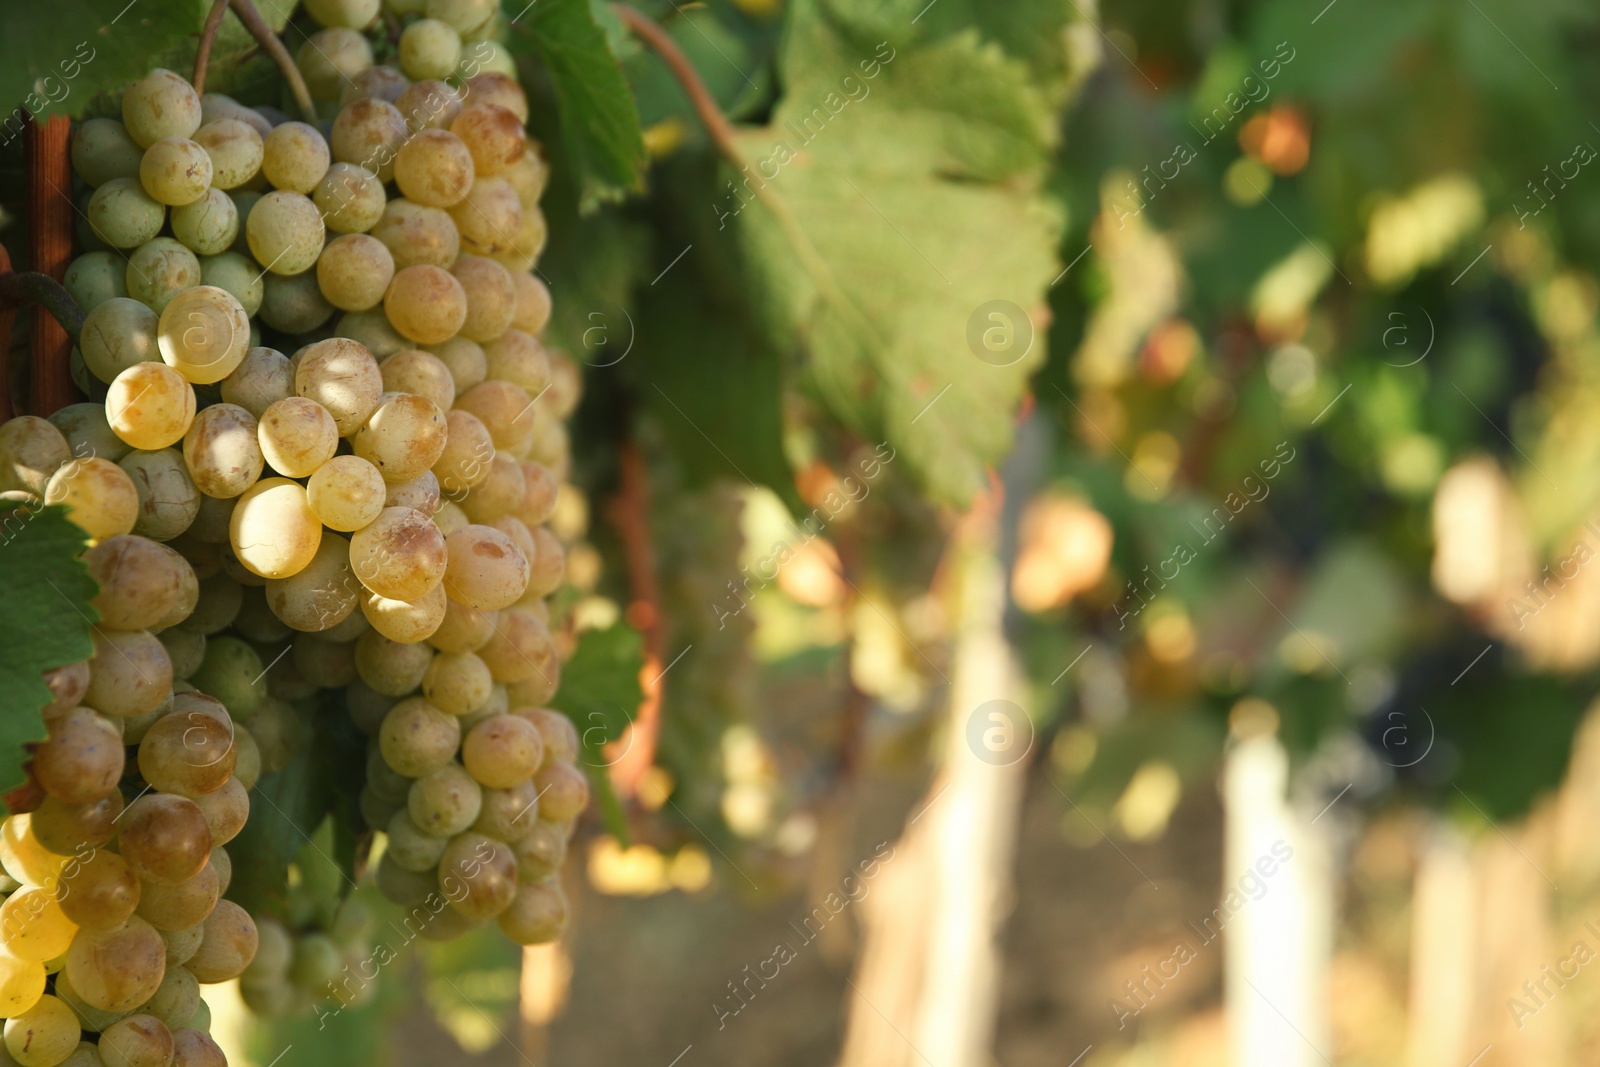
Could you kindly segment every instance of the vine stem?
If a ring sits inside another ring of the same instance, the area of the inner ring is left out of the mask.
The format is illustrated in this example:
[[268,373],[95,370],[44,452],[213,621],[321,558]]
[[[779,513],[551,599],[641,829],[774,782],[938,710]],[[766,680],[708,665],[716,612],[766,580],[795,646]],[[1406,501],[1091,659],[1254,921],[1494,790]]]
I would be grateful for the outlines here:
[[197,49],[192,84],[197,96],[204,93],[211,51],[223,17],[229,6],[230,0],[215,0],[205,22]]
[[[626,3],[613,3],[613,9],[628,29],[660,56],[685,91],[718,152],[739,172],[748,176],[749,166],[738,145],[736,132],[705,85],[692,63],[662,26],[644,13]],[[826,262],[814,247],[784,198],[775,191],[773,184],[756,174],[754,184],[745,182],[770,213],[823,297],[873,342],[881,345],[883,341],[878,332],[842,290]]]
[[41,272],[6,272],[0,274],[0,302],[12,310],[24,303],[31,303],[49,315],[74,345],[78,342],[86,315],[78,306],[62,284],[49,275]]
[[250,0],[229,0],[229,5],[236,15],[272,58],[287,82],[306,121],[314,126],[318,123],[316,108],[304,79],[286,47]]
[[620,488],[608,511],[622,541],[632,601],[628,608],[628,620],[643,632],[645,653],[640,682],[643,696],[637,716],[629,726],[625,751],[610,767],[611,780],[621,795],[634,796],[644,773],[653,765],[659,734],[663,685],[660,595],[649,515],[649,487],[644,454],[636,443],[628,441],[619,450]]

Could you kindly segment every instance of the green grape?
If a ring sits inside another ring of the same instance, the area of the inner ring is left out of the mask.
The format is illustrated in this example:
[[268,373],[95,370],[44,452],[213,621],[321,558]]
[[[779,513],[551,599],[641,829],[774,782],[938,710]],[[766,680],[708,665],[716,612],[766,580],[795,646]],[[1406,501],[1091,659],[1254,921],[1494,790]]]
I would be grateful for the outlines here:
[[376,467],[365,459],[351,455],[336,456],[318,468],[307,483],[308,502],[322,523],[333,530],[351,532],[361,529],[375,520],[384,508],[386,492],[383,477]]
[[88,707],[78,707],[64,713],[50,724],[48,738],[37,745],[33,759],[33,776],[47,794],[67,804],[87,804],[99,800],[115,790],[123,772],[125,760],[120,729]]
[[174,1055],[171,1067],[227,1067],[226,1056],[209,1034],[197,1027],[201,1025],[210,1026],[210,1013],[208,1005],[202,1000],[190,1027],[176,1031],[174,1035]]
[[168,966],[162,982],[153,996],[137,1008],[138,1013],[157,1018],[170,1029],[182,1027],[193,1017],[201,1002],[198,980],[184,966]]
[[212,846],[209,828],[200,809],[190,799],[173,795],[150,793],[128,805],[119,837],[122,857],[144,882],[175,886],[195,876],[209,859]]
[[465,145],[470,153],[476,174],[481,177],[492,177],[506,173],[520,163],[527,150],[527,137],[523,119],[510,109],[494,103],[480,102],[476,97],[469,97],[469,103],[452,122],[450,129]]
[[12,1059],[22,1067],[58,1067],[76,1050],[81,1036],[79,1022],[71,1007],[56,996],[46,994],[32,1007],[22,1014],[6,1020],[4,1028],[4,1044]]
[[482,611],[451,599],[448,605],[445,619],[430,641],[439,651],[449,653],[476,652],[488,642],[496,630],[498,613],[494,611]]
[[378,17],[380,6],[379,0],[306,0],[305,10],[322,27],[345,27],[356,30],[364,29]]
[[[200,593],[195,609],[185,621],[179,624],[180,628],[207,636],[218,633],[231,624],[238,613],[242,599],[242,592],[238,584],[220,574],[200,578]],[[192,557],[186,556],[193,563]]]
[[272,124],[265,115],[254,109],[243,105],[233,98],[224,94],[209,92],[201,95],[202,126],[225,119],[238,120],[249,126],[260,136],[264,138],[271,129]]
[[423,695],[438,709],[455,716],[465,716],[475,711],[488,700],[494,683],[487,667],[474,653],[440,653],[434,657],[422,682]]
[[355,650],[349,642],[338,642],[321,633],[306,633],[297,637],[294,643],[293,664],[300,674],[321,688],[336,688],[350,683],[355,679],[356,665]]
[[191,384],[164,363],[142,362],[131,365],[119,373],[110,385],[105,404],[110,426],[119,438],[133,447],[147,451],[165,448],[179,441],[187,430],[196,412],[196,399]]
[[[485,176],[480,166],[478,177],[464,199],[447,210],[459,233],[461,251],[473,254],[495,256],[512,251],[516,248],[524,217],[522,205],[510,183],[502,177]],[[459,116],[454,126],[461,126],[461,120]]]
[[418,830],[435,836],[450,837],[465,830],[476,820],[481,807],[482,789],[463,767],[452,763],[428,773],[413,783],[408,794],[407,809]]
[[548,762],[535,774],[534,783],[540,790],[542,817],[554,821],[563,822],[577,818],[588,804],[589,790],[588,779],[569,762]]
[[530,529],[530,533],[535,543],[535,553],[532,557],[527,594],[534,597],[547,596],[558,588],[565,574],[565,550],[559,540],[546,526],[537,526]]
[[422,698],[413,697],[402,701],[393,706],[384,718],[378,734],[379,747],[385,763],[397,773],[408,778],[419,778],[450,763],[460,743],[461,733],[458,720]]
[[0,945],[5,953],[23,960],[42,963],[53,959],[67,950],[78,928],[64,913],[56,896],[57,887],[24,886],[11,894],[0,907]]
[[276,402],[267,409],[259,421],[258,436],[261,451],[268,464],[278,473],[293,478],[306,478],[333,457],[338,444],[339,429],[328,409],[312,399],[296,396]]
[[425,7],[428,18],[443,21],[463,35],[483,29],[499,11],[500,5],[499,0],[427,0]]
[[157,141],[146,150],[141,161],[139,175],[142,186],[152,198],[169,206],[179,206],[192,203],[204,196],[213,179],[213,164],[204,147],[196,141],[185,138],[170,137]]
[[195,254],[176,239],[164,237],[156,237],[139,246],[129,258],[125,279],[130,296],[145,303],[158,313],[179,293],[200,283],[200,266]]
[[[450,270],[464,289],[467,300],[468,313],[460,332],[465,338],[485,344],[485,354],[491,361],[490,376],[503,377],[493,370],[493,354],[489,346],[508,331],[515,313],[516,289],[510,272],[494,260],[476,256],[461,256]],[[530,391],[530,397],[544,387],[542,381],[537,389]]]
[[141,302],[125,297],[116,297],[102,302],[86,315],[80,335],[79,347],[88,370],[102,381],[109,383],[128,367],[141,362],[160,359],[156,342],[159,316]]
[[211,497],[231,498],[239,496],[258,480],[263,468],[263,457],[257,438],[257,420],[247,409],[231,403],[220,403],[201,410],[183,439],[183,455],[191,476],[199,491]]
[[209,384],[222,380],[238,366],[250,346],[249,316],[239,301],[225,290],[214,286],[197,285],[176,294],[161,313],[158,339],[163,360],[192,383]]
[[499,71],[484,71],[468,79],[464,90],[474,104],[485,103],[493,104],[509,109],[524,125],[529,120],[530,112],[527,95],[514,76]]
[[[342,315],[335,325],[335,335],[360,344],[379,360],[409,347],[409,343],[393,329],[381,308],[374,308],[364,312],[353,312]],[[380,371],[380,387],[382,381]]]
[[386,199],[383,184],[373,173],[358,165],[349,163],[337,163],[328,167],[326,174],[317,184],[313,197],[315,205],[324,215],[327,227],[337,233],[367,232],[376,226],[385,213]]
[[200,255],[201,284],[226,290],[239,302],[249,316],[255,316],[263,305],[264,291],[263,272],[245,255],[232,251],[224,251],[217,255]]
[[384,100],[366,98],[355,100],[341,109],[333,124],[329,141],[332,155],[336,161],[358,165],[372,173],[385,184],[392,179],[395,155],[410,133],[396,106]]
[[577,757],[580,746],[580,741],[576,728],[567,716],[549,709],[529,707],[514,712],[530,720],[539,730],[544,741],[546,766],[558,763],[571,764]]
[[90,118],[79,124],[72,134],[71,158],[74,171],[88,186],[97,187],[112,179],[138,177],[143,150],[133,139],[120,121],[104,118]]
[[[171,223],[174,237],[201,257],[211,257],[226,252],[236,240],[239,230],[238,210],[233,200],[219,188],[212,188],[196,201],[173,209],[171,213]],[[205,270],[205,259],[201,258],[202,278]]]
[[77,459],[62,466],[51,475],[43,494],[45,504],[61,504],[67,507],[70,519],[91,538],[96,539],[132,532],[139,515],[139,499],[137,490],[126,472],[117,465],[99,458]]
[[[497,528],[508,534],[523,552],[525,558],[531,558],[531,543],[520,523],[509,517],[522,501],[526,489],[520,463],[506,451],[497,451],[491,460],[489,476],[477,486],[460,502],[471,522]],[[504,518],[515,524],[510,530],[500,525]]]
[[557,940],[565,930],[568,920],[567,902],[558,884],[553,881],[522,885],[518,888],[510,903],[498,917],[498,923],[503,933],[514,942],[525,945],[545,943]]
[[338,436],[351,436],[365,424],[379,404],[382,393],[382,375],[372,353],[361,344],[347,338],[331,338],[307,346],[295,354],[295,386],[297,395],[319,402],[334,418]]
[[[428,474],[446,446],[446,417],[430,399],[410,394],[383,394],[381,402],[366,423],[352,438],[354,453],[375,465],[388,483],[407,481]],[[375,590],[386,595],[407,596]]]
[[265,137],[261,169],[274,188],[311,196],[328,172],[331,158],[327,143],[316,129],[304,122],[292,121],[276,127]]
[[97,610],[101,625],[120,630],[135,630],[169,625],[188,616],[198,598],[198,582],[191,566],[173,549],[141,536],[126,535],[104,539],[82,556],[90,574],[99,584],[99,591],[90,603]]
[[444,579],[447,591],[452,598],[479,609],[494,610],[509,607],[522,597],[528,581],[529,561],[508,535],[490,527],[473,524],[454,531],[446,540],[448,563]]
[[416,642],[424,640],[434,631],[442,620],[448,599],[440,584],[416,600],[406,601],[383,597],[365,590],[361,601],[362,613],[375,630],[391,640],[399,642]]
[[[284,477],[261,479],[239,498],[230,520],[229,538],[236,557],[250,573],[266,579],[285,578],[297,573],[310,563],[321,540],[321,526],[307,503],[304,487]],[[271,463],[271,453],[263,442],[263,452]]]
[[228,193],[235,205],[239,220],[238,234],[230,250],[244,256],[248,256],[250,252],[247,236],[247,223],[249,214],[265,193],[251,190],[236,190]]
[[431,517],[437,512],[441,504],[441,492],[437,478],[429,469],[413,478],[402,481],[388,482],[386,504],[391,507],[407,507]]
[[278,920],[268,917],[258,921],[258,949],[243,977],[247,981],[260,981],[266,979],[279,979],[286,976],[293,956],[295,945],[294,937]]
[[75,258],[68,267],[63,279],[63,285],[79,307],[87,313],[108,300],[126,296],[124,260],[114,252],[87,252]]
[[453,264],[460,251],[460,240],[456,225],[447,211],[402,199],[389,202],[383,209],[381,216],[371,228],[372,235],[380,240],[389,248],[398,271],[418,264],[446,268]]
[[102,1034],[98,1048],[100,1058],[105,1067],[169,1067],[174,1053],[174,1044],[171,1031],[164,1021],[150,1014],[132,1014],[108,1026]]
[[454,381],[447,366],[437,357],[425,351],[414,349],[404,349],[385,358],[379,363],[384,392],[410,393],[430,399],[441,411],[447,411],[452,406],[455,396]]
[[416,690],[434,653],[425,645],[395,642],[374,630],[362,635],[355,645],[355,665],[362,681],[378,693],[393,697],[404,696]]
[[530,398],[541,396],[551,385],[553,375],[551,359],[541,343],[531,334],[512,326],[497,338],[484,344],[488,377],[510,382],[520,388]]
[[354,613],[360,588],[350,569],[348,541],[336,534],[324,532],[315,556],[301,572],[288,578],[269,581],[267,587],[268,602],[275,615],[293,629],[306,632],[326,631]]
[[381,302],[394,273],[394,263],[388,248],[380,241],[366,234],[347,234],[334,239],[325,246],[317,263],[317,281],[323,296],[335,307],[345,311],[362,311],[376,306]]
[[[236,759],[232,721],[226,722],[199,711],[172,713],[158,720],[145,734],[138,748],[138,765],[142,776],[154,789],[190,798],[200,797],[220,789],[232,774]],[[159,929],[175,929],[194,924],[190,921],[165,925],[155,922]],[[207,644],[223,644],[225,638]],[[212,847],[221,844],[212,838]]]
[[448,271],[436,266],[419,264],[399,270],[395,275],[384,297],[384,309],[390,321],[402,335],[419,344],[439,344],[456,335],[467,317],[466,295],[460,283]]
[[510,905],[518,887],[516,862],[511,849],[504,843],[481,833],[468,830],[455,836],[447,845],[439,863],[440,891],[457,911],[469,919],[480,921],[494,917]]
[[[51,415],[48,421],[62,433],[73,455],[92,455],[117,461],[130,452],[130,446],[119,439],[111,429],[104,403],[85,403],[68,405]],[[5,431],[0,427],[0,486],[6,481],[4,467]]]
[[321,253],[325,232],[323,221],[317,206],[304,195],[277,189],[263,196],[251,209],[246,224],[246,233],[251,253],[267,270],[280,275],[296,275],[312,267]]
[[[250,816],[250,792],[236,775],[222,782],[222,788],[193,799],[211,830],[211,845],[216,851],[211,852],[211,863],[216,864],[219,856],[224,857],[218,868],[218,877],[222,879],[221,892],[227,894],[227,879],[235,872],[222,846],[232,841],[245,826],[245,822]],[[236,774],[238,767],[238,729],[234,728],[234,768]]]
[[411,82],[401,71],[391,66],[379,65],[365,70],[346,83],[341,91],[339,102],[341,108],[358,99],[372,98],[394,103],[410,86]]
[[473,829],[502,841],[516,841],[527,834],[535,825],[538,817],[538,794],[529,777],[507,788],[485,788],[479,817],[473,824]]
[[59,903],[66,917],[81,928],[90,931],[108,931],[122,926],[134,913],[141,899],[141,884],[139,879],[120,855],[104,849],[96,849],[90,855],[69,865],[64,871],[56,890]]
[[495,445],[488,430],[476,416],[466,411],[453,409],[446,413],[447,431],[446,447],[433,470],[444,493],[457,498],[488,478]]
[[194,140],[204,148],[212,163],[212,183],[216,188],[224,190],[236,188],[248,182],[258,174],[262,166],[264,152],[263,135],[252,125],[238,118],[230,117],[207,122],[194,134]]
[[539,767],[543,758],[543,740],[536,727],[526,719],[508,714],[498,714],[478,723],[467,734],[462,747],[462,760],[468,771],[479,783],[490,789],[498,790],[509,789],[528,781]]
[[244,909],[231,900],[219,900],[215,908],[203,923],[204,935],[200,948],[186,965],[201,983],[210,984],[229,980],[240,975],[253,959],[257,948],[258,936],[254,922]]
[[195,876],[175,886],[164,886],[146,882],[142,887],[138,903],[137,914],[157,929],[172,931],[186,929],[202,922],[211,913],[220,896],[219,879],[215,867],[208,862]]
[[255,684],[264,668],[260,657],[249,644],[231,636],[218,636],[208,640],[204,660],[189,680],[199,689],[219,701],[228,709],[229,715],[242,721],[247,720],[258,710],[265,696],[260,686]]
[[424,18],[413,23],[403,31],[399,44],[399,62],[404,73],[413,80],[442,79],[449,77],[460,63],[462,44],[459,32],[449,24],[432,18]]
[[416,82],[393,101],[413,133],[426,129],[446,130],[463,105],[460,92],[444,80],[431,79]]
[[531,148],[526,151],[521,159],[502,174],[513,187],[525,212],[536,206],[548,182],[550,168],[537,150]]
[[304,334],[318,329],[334,314],[335,309],[322,294],[315,272],[309,270],[300,274],[289,276],[267,273],[265,277],[265,289],[259,312],[261,320],[275,329],[289,334]]
[[381,596],[406,601],[416,600],[438,585],[445,576],[448,558],[445,538],[425,515],[410,508],[385,508],[374,522],[354,533],[351,540],[351,566],[362,585]]
[[336,100],[347,81],[373,65],[373,54],[370,44],[361,33],[346,27],[331,27],[318,31],[307,38],[296,54],[295,60],[313,96],[320,100]]
[[202,109],[199,97],[187,80],[172,71],[158,68],[124,90],[122,102],[123,120],[128,133],[137,144],[147,148],[161,139],[171,137],[190,138],[202,122]]
[[138,497],[138,513],[133,532],[156,541],[171,540],[187,530],[198,514],[201,495],[193,482],[180,453],[174,449],[168,448],[149,452],[134,451],[118,463],[132,481]]
[[43,497],[53,474],[74,457],[66,438],[50,421],[34,416],[19,416],[0,424],[0,490],[20,490]]
[[223,401],[245,408],[258,420],[271,404],[294,394],[294,373],[288,357],[271,348],[257,347],[249,350],[237,369],[222,383],[221,392]]
[[90,198],[86,213],[94,235],[113,248],[127,249],[139,247],[157,236],[165,221],[166,207],[147,193],[137,178],[112,178],[97,188]]
[[344,960],[337,944],[329,937],[320,933],[311,933],[298,939],[289,972],[290,979],[301,988],[321,994],[329,990],[344,968]]
[[125,806],[121,794],[115,791],[101,799],[85,805],[69,805],[47,796],[31,815],[34,836],[43,847],[59,855],[74,855],[86,844],[95,847],[108,843],[115,835],[117,828],[116,820]]
[[5,954],[0,954],[0,1017],[9,1018],[20,1016],[38,1003],[46,988],[47,973],[43,963],[24,960]]
[[[172,662],[175,679],[188,680],[203,660],[206,641],[203,635],[179,629],[175,625],[159,632],[158,637],[167,649]],[[191,613],[194,605],[184,615]],[[196,597],[195,605],[199,604]]]
[[198,949],[203,937],[203,928],[198,925],[187,930],[168,932],[157,932],[163,944],[168,969],[181,966],[186,963]]

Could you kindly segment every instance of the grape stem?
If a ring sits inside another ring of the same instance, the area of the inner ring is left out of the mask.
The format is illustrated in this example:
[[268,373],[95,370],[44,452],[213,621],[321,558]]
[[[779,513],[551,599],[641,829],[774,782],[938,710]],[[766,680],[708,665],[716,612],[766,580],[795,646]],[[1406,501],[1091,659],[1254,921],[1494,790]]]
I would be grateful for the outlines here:
[[39,272],[0,272],[0,299],[6,306],[14,308],[24,303],[31,303],[43,307],[60,325],[74,344],[78,343],[84,321],[85,315],[62,285],[49,275]]
[[236,15],[271,57],[283,75],[306,121],[314,126],[318,123],[316,108],[304,79],[287,48],[264,19],[251,0],[229,0],[229,5]]
[[229,6],[229,0],[215,0],[205,21],[197,49],[192,84],[197,96],[204,93],[211,51],[223,17]]
[[[665,62],[676,80],[680,83],[718,152],[740,173],[749,174],[748,164],[738,145],[735,129],[723,113],[691,62],[661,24],[629,4],[617,2],[611,5],[621,21]],[[813,245],[787,203],[770,181],[757,181],[752,190],[773,217],[821,295],[867,340],[880,346],[884,344],[881,335],[839,285],[827,263]]]

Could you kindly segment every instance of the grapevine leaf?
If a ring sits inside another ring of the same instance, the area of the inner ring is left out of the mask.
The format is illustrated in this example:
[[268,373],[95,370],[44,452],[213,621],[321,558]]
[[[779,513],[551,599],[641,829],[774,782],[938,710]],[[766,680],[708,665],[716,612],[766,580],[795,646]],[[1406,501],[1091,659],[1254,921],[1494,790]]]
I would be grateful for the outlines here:
[[1062,221],[1037,193],[1050,142],[1049,111],[1024,65],[970,29],[917,49],[881,42],[864,50],[832,26],[812,2],[798,4],[783,56],[790,89],[767,127],[741,136],[751,186],[767,181],[767,204],[729,195],[717,211],[733,215],[750,250],[751,278],[764,321],[774,324],[776,348],[803,343],[813,384],[834,413],[858,434],[893,443],[930,495],[942,502],[963,504],[982,483],[984,469],[1010,446],[1015,410],[1032,372],[1043,362],[1044,293],[1059,269],[1054,256]]
[[512,52],[537,56],[553,84],[567,154],[581,176],[585,206],[616,198],[640,185],[645,151],[634,101],[617,60],[587,0],[540,0],[513,22]]
[[0,616],[0,719],[0,793],[24,783],[24,743],[41,740],[47,735],[40,712],[53,699],[42,672],[87,659],[93,652],[91,627],[97,616],[89,603],[98,587],[79,557],[86,544],[84,532],[68,519],[65,508],[51,506],[35,511],[12,509],[0,521],[0,602],[6,605]]
[[[220,93],[232,96],[248,106],[267,104],[281,107],[285,102],[286,89],[274,62],[264,53],[246,27],[230,11],[220,23],[208,62],[205,88],[208,93]],[[180,40],[165,52],[150,61],[152,65],[167,68],[188,76],[193,70],[199,43],[198,36],[188,36]],[[285,9],[293,5],[276,6],[275,2],[263,2],[257,6],[266,22],[277,31],[283,31],[288,15]],[[292,32],[288,43],[292,52],[297,43]]]
[[606,629],[583,634],[573,658],[563,667],[560,688],[551,705],[571,719],[578,730],[582,747],[579,760],[588,778],[603,822],[610,832],[626,843],[628,836],[625,815],[610,782],[606,767],[615,760],[601,749],[606,743],[623,736],[643,699],[639,676],[644,663],[642,638],[638,631],[620,621]]
[[[77,115],[96,94],[119,91],[127,83],[149,72],[153,59],[202,26],[205,5],[199,0],[57,0],[48,4],[7,6],[4,33],[0,33],[0,101],[6,109],[26,107],[38,116],[64,110]],[[9,140],[19,128],[20,116],[12,110],[3,121],[3,138]]]

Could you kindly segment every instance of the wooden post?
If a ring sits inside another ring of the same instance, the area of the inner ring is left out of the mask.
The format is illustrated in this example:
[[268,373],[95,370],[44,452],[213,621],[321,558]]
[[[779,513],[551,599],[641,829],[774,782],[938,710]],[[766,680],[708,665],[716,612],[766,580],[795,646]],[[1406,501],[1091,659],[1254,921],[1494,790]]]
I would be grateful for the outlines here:
[[[28,178],[28,222],[34,269],[61,282],[72,256],[74,206],[71,200],[70,121],[64,116],[55,116],[41,123],[28,119],[24,131]],[[80,399],[71,380],[69,359],[72,343],[63,328],[43,306],[32,307],[32,357],[29,412],[44,417]]]

